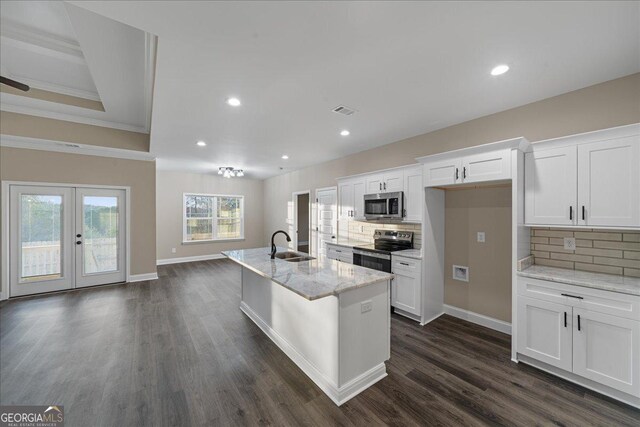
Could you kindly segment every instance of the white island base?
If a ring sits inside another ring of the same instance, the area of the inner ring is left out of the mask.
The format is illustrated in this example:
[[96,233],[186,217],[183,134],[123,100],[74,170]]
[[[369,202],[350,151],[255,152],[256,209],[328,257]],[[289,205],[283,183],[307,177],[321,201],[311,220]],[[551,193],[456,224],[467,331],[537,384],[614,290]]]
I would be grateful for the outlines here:
[[241,310],[259,326],[284,353],[318,385],[336,405],[340,405],[383,378],[387,375],[384,362],[390,358],[390,314],[389,281],[387,280],[317,299],[309,300],[243,266],[242,271],[242,295]]

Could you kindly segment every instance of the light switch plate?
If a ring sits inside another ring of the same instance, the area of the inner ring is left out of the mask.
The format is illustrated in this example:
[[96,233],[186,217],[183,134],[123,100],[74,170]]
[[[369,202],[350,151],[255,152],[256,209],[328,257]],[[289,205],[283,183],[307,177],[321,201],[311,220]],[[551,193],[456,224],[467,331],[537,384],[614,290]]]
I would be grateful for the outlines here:
[[177,248],[171,248],[171,253],[174,254],[177,252],[176,249]]
[[372,302],[370,299],[369,301],[365,301],[361,303],[361,313],[365,313],[371,311],[372,309]]
[[477,242],[484,243],[485,241],[485,232],[477,232]]
[[576,249],[576,245],[575,238],[571,238],[565,237],[564,240],[564,249],[569,250],[574,250]]

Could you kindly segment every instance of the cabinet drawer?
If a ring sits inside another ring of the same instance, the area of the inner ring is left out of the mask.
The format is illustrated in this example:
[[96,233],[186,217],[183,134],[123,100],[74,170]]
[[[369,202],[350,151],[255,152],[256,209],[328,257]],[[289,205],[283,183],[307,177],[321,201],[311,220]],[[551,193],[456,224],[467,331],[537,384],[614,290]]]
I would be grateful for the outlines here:
[[630,319],[640,321],[640,297],[638,296],[566,284],[524,277],[518,277],[518,295],[561,304]]
[[392,256],[392,271],[402,271],[406,274],[412,276],[419,277],[421,272],[421,262],[422,261],[408,258],[398,257]]

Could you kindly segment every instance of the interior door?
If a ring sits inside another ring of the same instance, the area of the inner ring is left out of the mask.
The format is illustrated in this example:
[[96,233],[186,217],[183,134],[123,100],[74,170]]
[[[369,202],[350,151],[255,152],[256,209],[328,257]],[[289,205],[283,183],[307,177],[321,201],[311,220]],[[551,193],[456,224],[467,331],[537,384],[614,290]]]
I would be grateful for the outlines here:
[[327,255],[326,243],[330,243],[335,240],[337,229],[337,192],[335,188],[316,190],[317,205],[318,243],[318,247],[316,253],[325,256]]
[[10,228],[9,242],[10,297],[71,289],[73,285],[73,256],[74,244],[72,238],[73,234],[73,189],[62,187],[12,186],[10,188],[10,212],[9,216]]
[[126,281],[125,208],[125,190],[82,188],[77,188],[76,193],[76,232],[75,236],[76,260],[76,287],[81,287],[122,282]]

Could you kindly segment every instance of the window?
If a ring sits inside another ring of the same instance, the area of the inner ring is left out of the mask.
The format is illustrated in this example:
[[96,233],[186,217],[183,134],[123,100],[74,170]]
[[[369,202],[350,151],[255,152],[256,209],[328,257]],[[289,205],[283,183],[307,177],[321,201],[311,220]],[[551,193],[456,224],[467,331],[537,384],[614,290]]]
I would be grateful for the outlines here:
[[214,241],[240,239],[244,239],[244,196],[224,195],[190,194],[184,194],[183,242]]

